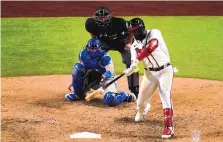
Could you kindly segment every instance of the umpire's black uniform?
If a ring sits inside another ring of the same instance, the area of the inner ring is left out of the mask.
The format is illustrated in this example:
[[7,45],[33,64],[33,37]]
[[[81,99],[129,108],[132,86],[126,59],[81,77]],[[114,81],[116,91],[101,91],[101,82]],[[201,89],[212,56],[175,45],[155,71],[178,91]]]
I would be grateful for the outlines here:
[[[128,28],[128,22],[121,18],[111,17],[109,20],[109,24],[108,24],[105,26],[101,26],[95,18],[88,18],[86,21],[85,26],[86,30],[90,33],[95,37],[102,41],[102,49],[106,51],[113,50],[118,51],[120,52],[122,57],[122,62],[127,66],[125,67],[130,67],[131,63],[131,57],[130,50],[125,50],[125,47],[129,37]],[[137,96],[138,96],[139,88],[139,74],[137,71],[130,76],[128,76],[128,86],[131,92],[132,92]],[[104,11],[102,11],[103,13],[104,15]],[[107,10],[106,7],[105,10]]]

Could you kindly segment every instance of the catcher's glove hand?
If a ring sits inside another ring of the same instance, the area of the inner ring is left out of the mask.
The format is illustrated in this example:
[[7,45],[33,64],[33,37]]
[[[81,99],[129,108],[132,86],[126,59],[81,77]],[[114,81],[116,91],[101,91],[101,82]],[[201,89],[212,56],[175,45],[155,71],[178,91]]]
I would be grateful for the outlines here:
[[88,70],[85,76],[84,86],[84,90],[88,90],[87,91],[91,89],[89,88],[91,88],[95,85],[99,83],[101,82],[99,81],[101,81],[103,77],[101,73],[97,70],[95,69],[90,69],[92,70]]

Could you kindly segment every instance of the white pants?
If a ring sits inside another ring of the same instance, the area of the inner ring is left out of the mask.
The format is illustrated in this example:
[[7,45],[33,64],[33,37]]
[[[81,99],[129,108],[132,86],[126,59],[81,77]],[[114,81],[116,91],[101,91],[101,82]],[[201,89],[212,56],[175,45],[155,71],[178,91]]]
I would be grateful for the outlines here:
[[152,95],[156,89],[157,88],[159,87],[159,93],[161,100],[163,108],[163,109],[167,108],[171,108],[171,97],[170,99],[172,85],[173,77],[173,69],[171,65],[159,71],[151,71],[145,70],[144,73],[143,79],[140,86],[138,99],[137,102],[137,111],[138,109],[141,114],[143,112]]

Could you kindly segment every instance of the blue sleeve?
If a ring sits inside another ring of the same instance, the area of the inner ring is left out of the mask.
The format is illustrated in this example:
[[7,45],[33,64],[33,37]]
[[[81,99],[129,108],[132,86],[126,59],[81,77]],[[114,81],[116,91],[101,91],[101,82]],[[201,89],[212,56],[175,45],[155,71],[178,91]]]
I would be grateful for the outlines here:
[[81,50],[79,54],[79,58],[78,56],[80,62],[84,62],[82,60],[83,55],[83,51],[85,50]]
[[107,66],[110,62],[111,61],[111,57],[107,55],[106,55],[102,57],[99,62],[100,66],[103,67]]
[[107,71],[103,74],[105,77],[105,79],[107,79],[111,77],[112,77],[112,75],[111,71]]
[[[111,57],[106,54],[100,59],[100,61],[99,62],[101,67],[105,68],[106,69],[106,73],[105,71],[103,75],[105,76],[105,79],[107,79],[111,77],[112,77],[113,73],[112,72],[113,70]],[[110,66],[112,67],[109,67]]]

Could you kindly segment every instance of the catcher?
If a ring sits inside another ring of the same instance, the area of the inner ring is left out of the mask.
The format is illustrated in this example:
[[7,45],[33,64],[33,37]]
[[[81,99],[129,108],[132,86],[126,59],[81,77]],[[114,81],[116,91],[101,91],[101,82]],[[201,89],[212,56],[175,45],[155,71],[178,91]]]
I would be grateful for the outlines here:
[[134,32],[134,36],[136,40],[134,42],[131,47],[131,52],[133,61],[129,69],[125,70],[124,72],[127,76],[131,74],[136,67],[139,61],[143,61],[145,70],[144,69],[144,74],[139,91],[139,94],[137,102],[137,112],[135,117],[135,121],[141,121],[150,109],[150,105],[149,101],[156,88],[159,88],[159,93],[161,100],[163,109],[164,119],[164,130],[161,138],[169,138],[174,135],[173,116],[173,112],[171,96],[171,92],[173,77],[173,68],[170,63],[170,59],[167,47],[161,33],[158,29],[145,30],[145,26],[143,21],[139,18],[135,18],[130,21],[131,27],[129,30]]
[[[74,91],[71,93],[65,95],[66,100],[71,101],[80,100],[84,100],[85,96],[86,98],[86,93],[92,89],[96,90],[97,89],[104,85],[105,83],[109,82],[114,79],[115,74],[114,71],[114,66],[112,60],[108,54],[103,50],[101,50],[100,41],[94,38],[93,38],[88,41],[88,42],[85,48],[80,52],[79,57],[79,63],[76,63],[73,68],[72,75],[72,83],[69,87],[69,90],[72,85]],[[123,91],[119,92],[117,92],[117,83],[113,83],[101,93],[104,94],[104,104],[108,106],[116,106],[122,103],[123,102],[131,102],[136,101],[136,96],[132,93],[127,93]]]

